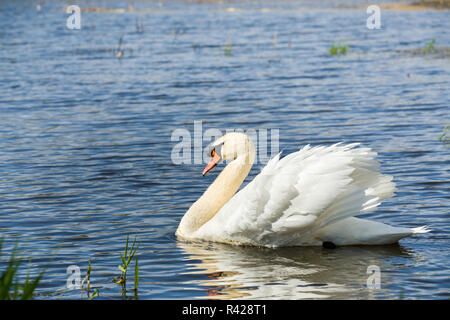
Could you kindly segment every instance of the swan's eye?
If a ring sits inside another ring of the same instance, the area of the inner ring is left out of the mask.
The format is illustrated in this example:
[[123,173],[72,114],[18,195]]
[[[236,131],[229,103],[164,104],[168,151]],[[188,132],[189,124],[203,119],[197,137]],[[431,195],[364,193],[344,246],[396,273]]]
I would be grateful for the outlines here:
[[211,154],[210,153],[211,157],[214,157],[215,153],[215,149],[212,149]]

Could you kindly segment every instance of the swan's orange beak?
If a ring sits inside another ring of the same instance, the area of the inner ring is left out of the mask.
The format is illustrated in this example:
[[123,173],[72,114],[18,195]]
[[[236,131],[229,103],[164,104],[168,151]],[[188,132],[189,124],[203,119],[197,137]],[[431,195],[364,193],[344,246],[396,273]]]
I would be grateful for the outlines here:
[[214,151],[212,151],[212,156],[208,164],[203,171],[203,176],[204,176],[215,167],[220,160],[220,156]]

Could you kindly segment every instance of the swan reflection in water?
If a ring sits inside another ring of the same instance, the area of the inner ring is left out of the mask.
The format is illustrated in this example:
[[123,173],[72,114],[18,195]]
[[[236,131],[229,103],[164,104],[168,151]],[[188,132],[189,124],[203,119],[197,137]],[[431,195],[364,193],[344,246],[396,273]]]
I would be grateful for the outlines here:
[[[384,288],[395,280],[391,269],[409,267],[413,266],[418,258],[415,253],[399,245],[359,247],[355,246],[339,247],[335,249],[327,249],[315,247],[287,247],[275,249],[231,245],[219,243],[195,241],[178,241],[177,246],[185,252],[190,275],[196,274],[198,278],[187,282],[205,287],[205,293],[197,298],[228,299],[372,299],[378,295],[389,296],[389,292]],[[381,280],[380,289],[370,289],[367,285],[367,279],[374,273],[368,273],[368,266],[379,266]]]

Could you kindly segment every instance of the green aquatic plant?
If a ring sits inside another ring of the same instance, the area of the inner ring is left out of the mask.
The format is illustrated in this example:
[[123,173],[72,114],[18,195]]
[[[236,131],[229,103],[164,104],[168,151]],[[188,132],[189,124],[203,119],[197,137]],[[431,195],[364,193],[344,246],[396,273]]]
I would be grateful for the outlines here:
[[231,56],[232,54],[233,46],[231,40],[229,40],[227,44],[225,46],[224,51],[224,55],[227,56]]
[[[6,268],[3,272],[0,277],[0,300],[28,300],[32,299],[35,290],[40,281],[46,271],[42,271],[34,280],[30,280],[29,267],[27,274],[24,284],[21,287],[18,282],[17,276],[19,268],[23,261],[23,259],[17,256],[18,248],[17,244],[16,244],[10,257],[8,264]],[[0,255],[2,251],[3,239],[0,239]]]
[[[125,296],[126,292],[126,288],[127,274],[128,268],[131,262],[137,251],[138,247],[136,244],[136,235],[130,249],[129,248],[129,233],[126,240],[125,249],[123,256],[121,253],[121,259],[122,265],[118,265],[118,269],[122,272],[120,276],[113,279],[114,283],[121,284],[123,291],[122,291]],[[138,260],[136,255],[135,263],[134,282],[134,286],[133,290],[135,291],[135,295],[137,296],[137,288],[139,283]]]
[[133,290],[137,290],[139,282],[139,278],[138,265],[138,259],[136,256],[135,263],[135,267],[134,282],[134,286]]
[[92,269],[91,268],[91,261],[89,258],[88,267],[85,278],[82,280],[81,285],[81,289],[83,293],[83,287],[85,280],[87,284],[86,292],[87,292],[88,299],[90,300],[94,298],[99,296],[99,289],[94,290],[94,291],[91,296],[90,291],[90,277]]
[[330,48],[329,51],[330,55],[342,55],[347,54],[349,48],[348,45],[345,45],[340,42],[336,45],[333,43]]
[[447,144],[450,144],[450,137],[448,136],[450,128],[450,125],[447,125],[444,129],[439,138],[439,141],[443,142]]
[[424,55],[425,54],[434,53],[436,52],[436,48],[434,47],[435,41],[435,39],[433,39],[428,43],[426,44],[423,50]]
[[405,298],[404,290],[402,287],[401,290],[400,290],[398,299],[400,300],[404,300]]

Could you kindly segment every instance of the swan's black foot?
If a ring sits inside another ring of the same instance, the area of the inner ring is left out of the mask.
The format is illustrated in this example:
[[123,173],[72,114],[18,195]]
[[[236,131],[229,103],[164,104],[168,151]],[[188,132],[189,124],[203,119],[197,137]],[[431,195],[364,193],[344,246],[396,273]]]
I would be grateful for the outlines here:
[[330,249],[335,249],[336,247],[336,246],[333,242],[329,241],[324,241],[322,244],[323,248]]

